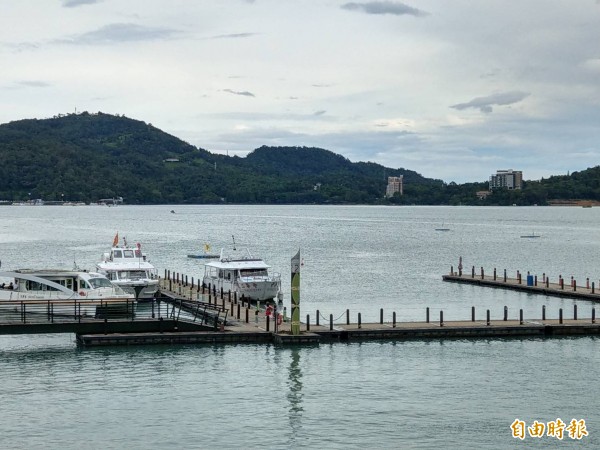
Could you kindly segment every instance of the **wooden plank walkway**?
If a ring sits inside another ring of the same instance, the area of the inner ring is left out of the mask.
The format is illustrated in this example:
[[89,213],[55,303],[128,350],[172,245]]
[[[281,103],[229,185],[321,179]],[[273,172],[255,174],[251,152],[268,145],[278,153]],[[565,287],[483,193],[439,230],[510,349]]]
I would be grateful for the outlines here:
[[588,279],[584,286],[579,286],[576,282],[560,278],[555,282],[550,282],[548,277],[544,276],[542,280],[538,280],[537,276],[529,275],[524,278],[518,274],[516,278],[505,277],[504,273],[501,275],[496,274],[488,275],[482,270],[477,274],[473,269],[470,274],[452,272],[442,277],[443,281],[469,284],[520,291],[536,294],[552,296],[576,298],[596,302],[600,302],[600,292],[596,288],[594,283],[590,284]]
[[[227,322],[219,324],[218,329],[210,331],[198,331],[151,333],[95,334],[78,335],[78,343],[87,346],[112,345],[166,344],[183,344],[272,343],[282,345],[305,344],[317,344],[321,342],[355,342],[377,340],[437,339],[534,337],[539,338],[551,336],[579,336],[600,335],[600,324],[596,324],[594,309],[592,318],[536,320],[494,320],[401,322],[365,323],[331,323],[317,325],[305,323],[301,323],[301,335],[291,336],[291,323],[287,320],[278,325],[276,333],[273,321],[265,318],[264,309],[258,310],[254,304],[243,303],[225,294],[222,299],[219,294],[216,303],[229,311]],[[195,286],[161,280],[161,293],[170,297],[175,305],[180,300],[207,302],[209,297]],[[215,298],[211,298],[211,304],[215,304]],[[518,285],[517,281],[510,284]]]

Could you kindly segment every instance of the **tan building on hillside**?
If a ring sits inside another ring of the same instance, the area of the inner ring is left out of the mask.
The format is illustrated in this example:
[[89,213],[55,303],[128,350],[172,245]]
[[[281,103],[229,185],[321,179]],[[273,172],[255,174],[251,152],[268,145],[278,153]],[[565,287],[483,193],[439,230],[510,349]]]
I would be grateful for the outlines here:
[[386,192],[385,196],[388,198],[393,197],[396,192],[399,192],[400,195],[403,195],[403,177],[402,175],[398,177],[388,177],[388,183],[386,188]]
[[521,189],[523,184],[522,171],[515,171],[511,169],[507,170],[498,170],[496,175],[491,175],[489,183],[489,190],[491,191],[498,188],[505,188],[510,190],[515,189]]

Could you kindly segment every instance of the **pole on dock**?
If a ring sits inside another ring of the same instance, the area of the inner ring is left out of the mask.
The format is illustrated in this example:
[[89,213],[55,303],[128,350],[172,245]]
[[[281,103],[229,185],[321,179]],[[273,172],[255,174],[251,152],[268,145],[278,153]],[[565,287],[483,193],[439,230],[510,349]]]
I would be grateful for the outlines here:
[[270,330],[270,317],[268,314],[266,317],[266,331],[269,332]]
[[575,293],[577,289],[576,286],[576,280],[573,279],[572,284],[573,290]]
[[443,312],[444,311],[440,310],[440,327],[443,327],[444,325],[443,316]]
[[320,317],[320,312],[318,309],[316,312],[316,326],[319,326],[320,324],[319,315]]
[[563,290],[564,290],[564,278],[563,280],[562,275],[559,275],[559,281],[560,289]]
[[495,282],[497,278],[496,268],[494,268],[493,274],[493,278]]
[[546,307],[544,304],[542,307],[542,320],[545,321],[546,319]]
[[506,321],[508,320],[508,307],[506,306],[504,306],[504,316],[503,320]]
[[306,330],[307,332],[310,331],[310,316],[311,315],[307,314],[306,319]]
[[429,323],[430,321],[430,310],[428,306],[426,309],[426,323]]
[[595,318],[596,320],[595,315],[595,308],[592,308],[592,324],[595,324],[596,321]]
[[358,328],[360,329],[362,327],[361,322],[362,322],[361,319],[361,314],[359,311],[358,316]]
[[587,277],[586,280],[586,288],[588,289],[590,288],[590,284],[589,277]]
[[577,320],[577,304],[575,304],[574,307],[574,320]]
[[476,267],[472,266],[472,272],[471,277],[474,278],[475,278],[475,268]]
[[519,312],[519,317],[520,325],[523,325],[523,309],[520,309]]
[[549,277],[546,277],[545,281],[546,283],[546,288],[549,288]]
[[380,324],[383,324],[383,319],[384,313],[383,308],[380,308]]
[[333,314],[330,314],[329,321],[329,328],[331,332],[333,329]]
[[472,322],[475,322],[475,306],[472,306],[472,308],[471,313],[472,311],[471,318]]
[[348,308],[346,311],[346,325],[349,325],[350,323],[350,312]]
[[249,323],[249,308],[246,307],[245,310],[245,323]]
[[563,324],[563,310],[561,307],[559,310],[559,324]]
[[504,269],[503,280],[506,284],[507,278],[507,273],[506,269]]
[[487,309],[486,314],[486,320],[487,326],[490,326],[490,311],[491,310]]
[[484,269],[483,267],[479,268],[481,269],[481,279],[484,279]]
[[595,292],[595,284],[593,281],[591,284],[591,293],[594,294]]
[[239,320],[240,318],[241,306],[239,302],[237,305],[237,319]]
[[534,286],[538,287],[536,286],[538,286],[538,280],[537,273],[534,278]]
[[394,310],[393,315],[393,328],[397,327],[396,326],[396,313]]

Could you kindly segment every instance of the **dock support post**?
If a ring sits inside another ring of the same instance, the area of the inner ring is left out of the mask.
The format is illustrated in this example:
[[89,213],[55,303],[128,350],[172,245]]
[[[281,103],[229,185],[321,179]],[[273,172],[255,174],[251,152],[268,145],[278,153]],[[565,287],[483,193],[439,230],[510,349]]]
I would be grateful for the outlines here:
[[518,284],[522,284],[522,276],[520,272],[518,272]]
[[380,324],[383,324],[383,317],[384,313],[383,308],[380,308]]
[[307,332],[310,331],[310,316],[311,315],[307,314],[306,319],[306,330]]
[[483,281],[484,277],[484,269],[485,268],[481,267],[481,278]]
[[239,320],[241,316],[240,313],[241,315],[241,306],[239,302],[237,305],[237,319]]
[[346,311],[346,325],[349,325],[350,323],[350,312],[348,308]]
[[397,327],[396,326],[396,313],[394,310],[393,315],[393,328]]
[[589,277],[587,277],[586,280],[586,288],[589,289],[590,287]]
[[506,284],[507,278],[507,273],[505,268],[504,270],[503,280]]
[[472,266],[472,272],[471,277],[474,278],[475,278],[475,268],[476,267]]
[[578,319],[577,314],[577,304],[575,304],[574,307],[574,320],[577,320]]
[[245,322],[248,323],[249,323],[249,308],[246,307],[245,310]]
[[267,315],[266,318],[266,331],[269,332],[270,330],[270,316]]
[[546,280],[546,288],[549,288],[549,277],[546,277],[545,282]]
[[444,325],[443,316],[443,312],[441,309],[440,314],[440,327],[443,327]]
[[360,330],[362,326],[361,323],[362,323],[361,318],[361,314],[359,311],[358,316],[358,327]]
[[536,286],[537,288],[538,284],[538,278],[536,274],[534,277],[534,286]]
[[595,282],[592,282],[591,285],[591,293],[594,294],[595,292]]
[[519,313],[519,317],[520,325],[523,325],[523,309],[520,309]]
[[430,310],[428,306],[426,309],[426,323],[429,323],[430,321]]
[[330,324],[329,322],[329,328],[331,332],[333,329],[333,314],[330,314],[329,320]]
[[559,310],[559,324],[563,324],[563,310],[561,307]]
[[472,306],[471,313],[472,313],[471,316],[471,321],[474,322],[475,322],[475,306]]
[[493,278],[495,282],[497,278],[496,268],[494,268],[493,274]]
[[574,292],[576,292],[577,288],[576,287],[576,280],[573,279],[572,283],[573,291]]
[[546,319],[546,307],[544,304],[542,307],[542,320],[545,321]]
[[454,271],[453,270],[453,266],[451,266],[450,275],[453,275],[451,276],[455,275]]
[[592,311],[592,324],[595,324],[596,320],[595,315],[595,309],[593,306]]
[[504,316],[503,320],[506,321],[508,320],[508,307],[506,306],[504,306]]
[[316,312],[316,326],[319,326],[320,325],[320,321],[319,319],[320,315],[320,311],[318,309]]
[[486,320],[487,326],[490,326],[490,311],[488,308],[486,311]]
[[559,281],[560,289],[563,290],[564,290],[564,278],[563,280],[562,275],[559,275]]

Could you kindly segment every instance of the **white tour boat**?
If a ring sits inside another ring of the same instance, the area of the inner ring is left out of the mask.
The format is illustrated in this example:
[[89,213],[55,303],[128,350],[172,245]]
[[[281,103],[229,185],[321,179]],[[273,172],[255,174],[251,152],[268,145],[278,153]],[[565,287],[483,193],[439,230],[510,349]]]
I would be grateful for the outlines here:
[[270,266],[261,259],[253,257],[247,248],[238,252],[227,255],[221,249],[219,260],[206,262],[203,283],[218,292],[222,289],[227,292],[237,293],[238,299],[242,297],[257,301],[266,301],[281,298],[281,277],[279,273],[269,273]]
[[14,310],[23,309],[31,313],[38,311],[45,314],[66,315],[97,316],[118,313],[134,314],[135,308],[135,298],[110,282],[103,274],[78,270],[71,270],[49,269],[45,270],[21,269],[12,271],[0,272],[0,306],[7,306]]
[[118,246],[118,233],[113,242],[113,246],[110,252],[104,253],[100,262],[96,264],[96,270],[107,277],[111,282],[120,287],[125,291],[134,295],[139,300],[152,299],[158,290],[158,274],[157,270],[148,260],[146,254],[141,251],[141,247],[139,243],[134,247],[128,246],[126,240],[123,238],[124,246]]

